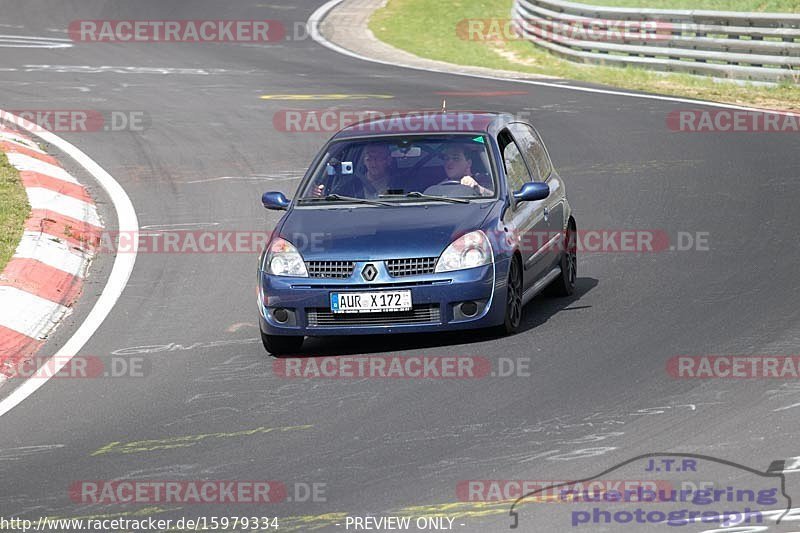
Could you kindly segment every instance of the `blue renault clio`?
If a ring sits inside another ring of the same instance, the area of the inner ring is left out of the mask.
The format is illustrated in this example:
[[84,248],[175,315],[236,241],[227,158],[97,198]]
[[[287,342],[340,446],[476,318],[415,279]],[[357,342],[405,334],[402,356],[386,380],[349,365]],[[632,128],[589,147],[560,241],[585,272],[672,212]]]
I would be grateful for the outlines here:
[[544,289],[561,296],[573,293],[576,276],[575,223],[561,177],[557,174],[539,134],[532,126],[501,113],[441,112],[370,120],[349,126],[335,134],[315,158],[291,201],[281,192],[264,192],[262,202],[267,209],[285,210],[258,262],[258,301],[262,339],[267,352],[278,355],[299,351],[306,336],[414,333],[492,327],[502,334],[512,334],[519,328],[524,305]]

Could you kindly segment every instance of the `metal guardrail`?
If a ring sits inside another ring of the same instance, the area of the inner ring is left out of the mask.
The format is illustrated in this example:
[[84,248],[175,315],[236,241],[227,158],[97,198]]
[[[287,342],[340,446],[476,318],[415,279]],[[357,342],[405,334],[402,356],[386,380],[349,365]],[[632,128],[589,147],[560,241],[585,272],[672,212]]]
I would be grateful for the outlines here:
[[586,63],[639,67],[670,72],[680,72],[726,78],[772,82],[789,81],[800,84],[800,14],[723,12],[718,11],[648,9],[594,6],[561,0],[515,0],[512,10],[513,26],[522,37],[568,60]]

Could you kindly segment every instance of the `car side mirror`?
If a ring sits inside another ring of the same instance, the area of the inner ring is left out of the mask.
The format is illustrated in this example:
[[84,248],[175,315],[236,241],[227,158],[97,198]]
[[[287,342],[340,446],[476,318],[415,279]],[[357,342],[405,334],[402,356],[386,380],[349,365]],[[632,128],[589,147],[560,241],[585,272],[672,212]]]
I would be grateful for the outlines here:
[[550,193],[549,186],[545,183],[539,182],[526,182],[519,190],[513,193],[513,196],[517,202],[542,200],[548,197]]
[[266,209],[275,210],[285,210],[290,206],[290,201],[282,192],[276,191],[262,193],[262,204]]

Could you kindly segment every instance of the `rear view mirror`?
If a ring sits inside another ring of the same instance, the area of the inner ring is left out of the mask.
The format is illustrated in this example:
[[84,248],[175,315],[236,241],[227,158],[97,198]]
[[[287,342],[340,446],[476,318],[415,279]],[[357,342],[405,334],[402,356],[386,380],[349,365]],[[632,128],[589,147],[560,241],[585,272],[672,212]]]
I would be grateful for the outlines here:
[[546,183],[536,182],[526,182],[520,189],[520,190],[513,193],[514,199],[518,202],[542,200],[548,197],[550,192],[549,187]]
[[262,204],[266,209],[275,210],[286,210],[290,204],[290,202],[282,192],[276,191],[262,193]]
[[421,156],[422,152],[421,148],[418,146],[413,146],[409,147],[402,147],[391,152],[391,158],[406,158],[411,157],[415,158]]

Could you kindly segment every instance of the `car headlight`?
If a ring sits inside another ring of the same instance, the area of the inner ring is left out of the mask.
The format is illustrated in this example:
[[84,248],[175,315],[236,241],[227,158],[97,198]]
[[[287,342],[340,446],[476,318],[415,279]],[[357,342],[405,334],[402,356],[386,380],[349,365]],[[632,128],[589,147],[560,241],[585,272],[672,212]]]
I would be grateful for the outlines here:
[[288,241],[282,238],[277,238],[272,243],[265,257],[264,265],[262,266],[263,270],[269,274],[277,276],[304,277],[308,277],[308,273],[303,258],[295,247]]
[[492,249],[487,236],[482,231],[478,230],[466,234],[454,241],[447,247],[438,260],[435,268],[435,272],[445,272],[464,269],[467,269],[489,264],[493,261]]

